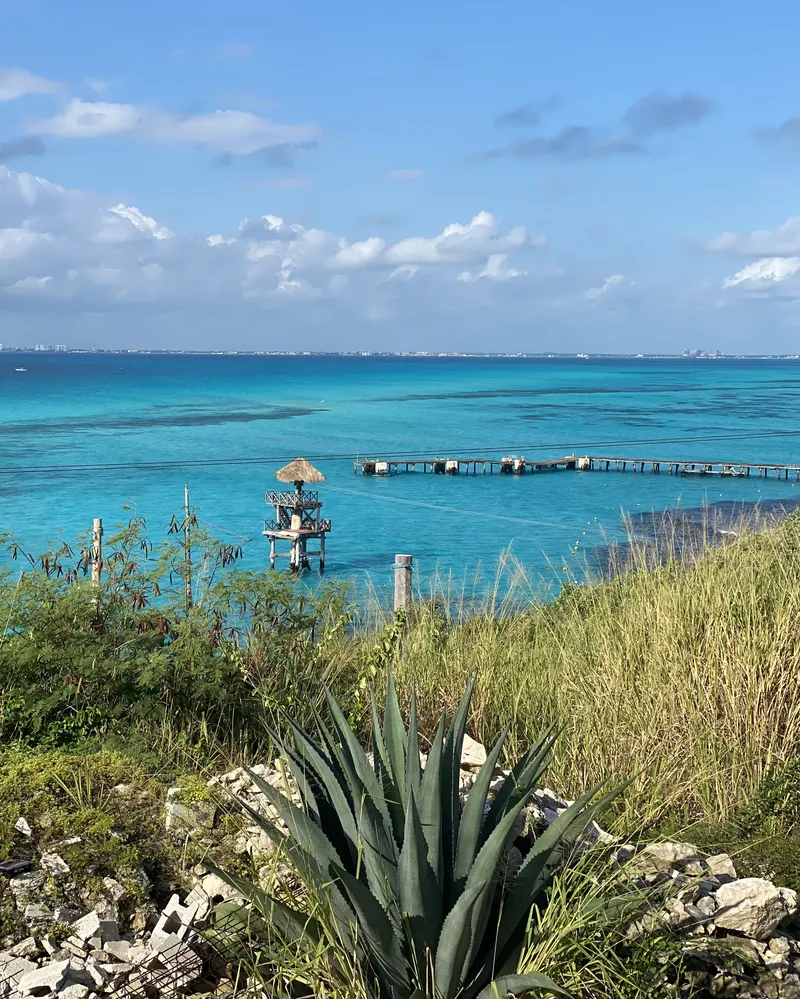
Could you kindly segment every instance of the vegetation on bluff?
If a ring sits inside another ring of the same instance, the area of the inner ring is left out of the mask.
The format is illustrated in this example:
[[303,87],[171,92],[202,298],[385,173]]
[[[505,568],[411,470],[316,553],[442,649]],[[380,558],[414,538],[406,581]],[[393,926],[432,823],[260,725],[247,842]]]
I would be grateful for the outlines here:
[[[424,745],[435,739],[441,709],[454,714],[470,678],[476,678],[466,729],[488,745],[507,727],[506,751],[523,755],[550,724],[561,728],[546,777],[549,784],[572,798],[600,782],[634,781],[615,803],[617,828],[630,835],[680,832],[702,846],[737,852],[737,868],[800,889],[800,746],[800,694],[796,691],[800,654],[800,518],[794,516],[774,528],[707,552],[687,566],[678,560],[591,586],[567,585],[556,600],[507,614],[497,604],[485,613],[453,614],[442,599],[421,600],[404,619],[364,619],[338,585],[310,592],[284,576],[243,572],[234,565],[236,552],[197,532],[193,607],[185,609],[181,543],[151,544],[141,521],[135,519],[108,542],[102,587],[95,590],[82,573],[81,559],[65,547],[9,566],[0,582],[0,767],[3,771],[0,850],[6,856],[21,804],[54,812],[58,834],[74,830],[75,793],[49,781],[45,797],[26,796],[25,786],[38,787],[37,768],[73,780],[84,760],[99,793],[86,812],[102,833],[101,811],[113,811],[112,782],[139,782],[155,802],[179,774],[265,758],[273,750],[268,725],[286,734],[285,709],[303,726],[316,726],[316,712],[328,718],[324,687],[335,693],[358,737],[371,728],[370,685],[382,694],[391,667],[405,716],[416,687],[418,727]],[[553,961],[572,990],[601,958],[580,928],[581,899],[598,890],[590,875],[572,872],[549,889],[560,905],[547,907],[540,938],[553,951],[532,953],[527,968],[550,974]],[[159,846],[152,821],[135,848],[139,863],[161,868],[167,885],[185,861]],[[612,973],[617,995],[637,995],[639,973],[633,966]],[[108,870],[118,870],[124,858],[110,857]],[[645,978],[653,966],[643,958]]]

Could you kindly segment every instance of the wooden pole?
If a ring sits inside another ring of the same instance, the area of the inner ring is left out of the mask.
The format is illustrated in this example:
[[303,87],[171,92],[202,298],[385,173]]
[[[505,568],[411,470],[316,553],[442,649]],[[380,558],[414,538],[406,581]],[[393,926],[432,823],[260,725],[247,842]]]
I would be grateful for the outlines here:
[[103,534],[102,519],[96,517],[93,521],[92,538],[91,563],[92,569],[91,573],[92,583],[95,587],[100,587],[102,568],[102,538]]
[[408,554],[396,554],[394,566],[394,611],[406,610],[410,607],[412,599],[412,564],[413,556]]
[[192,607],[193,602],[192,597],[192,571],[191,548],[190,515],[189,487],[187,483],[185,486],[184,522],[185,592],[185,607],[187,614]]

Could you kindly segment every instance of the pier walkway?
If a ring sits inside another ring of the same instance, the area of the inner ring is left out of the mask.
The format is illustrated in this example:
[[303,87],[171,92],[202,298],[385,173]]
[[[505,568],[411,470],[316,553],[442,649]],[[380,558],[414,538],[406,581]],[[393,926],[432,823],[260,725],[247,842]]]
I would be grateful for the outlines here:
[[500,458],[470,458],[358,459],[354,462],[354,474],[382,476],[417,471],[425,473],[450,475],[507,474],[517,475],[560,470],[599,471],[632,471],[642,473],[731,477],[757,477],[800,481],[800,465],[786,465],[766,463],[734,463],[727,461],[694,461],[657,459],[636,457],[615,457],[573,454],[558,458],[527,460],[523,457],[507,456]]

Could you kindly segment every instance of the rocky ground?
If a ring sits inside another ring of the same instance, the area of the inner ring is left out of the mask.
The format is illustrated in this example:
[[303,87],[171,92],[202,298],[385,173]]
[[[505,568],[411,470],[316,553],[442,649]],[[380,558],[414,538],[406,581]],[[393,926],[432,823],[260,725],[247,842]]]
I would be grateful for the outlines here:
[[[73,876],[83,845],[78,835],[38,850],[35,817],[20,815],[16,825],[16,845],[11,858],[0,865],[0,889],[10,895],[16,929],[0,942],[0,999],[58,996],[62,999],[84,999],[108,995],[153,999],[199,990],[227,995],[236,991],[231,967],[207,941],[209,917],[216,903],[237,898],[232,888],[202,863],[194,867],[185,891],[173,894],[164,906],[152,903],[156,893],[142,869],[129,870],[125,878]],[[666,842],[645,845],[621,843],[594,824],[587,833],[586,844],[597,843],[620,872],[621,882],[647,900],[626,927],[625,936],[631,947],[647,936],[673,936],[678,954],[672,994],[700,996],[800,999],[800,926],[797,893],[760,878],[739,878],[729,855],[703,856],[690,843]],[[237,858],[267,886],[276,873],[273,845],[256,824],[226,821],[238,811],[237,798],[261,813],[276,817],[244,768],[212,779],[200,794],[178,786],[167,793],[163,817],[165,835],[178,843],[206,844],[209,854]],[[535,839],[570,803],[543,788],[514,833],[509,860],[523,856]],[[466,795],[487,755],[482,745],[467,739],[462,760],[461,789]],[[280,767],[254,766],[251,772],[291,795],[292,789]],[[493,786],[496,791],[508,774],[498,770]]]

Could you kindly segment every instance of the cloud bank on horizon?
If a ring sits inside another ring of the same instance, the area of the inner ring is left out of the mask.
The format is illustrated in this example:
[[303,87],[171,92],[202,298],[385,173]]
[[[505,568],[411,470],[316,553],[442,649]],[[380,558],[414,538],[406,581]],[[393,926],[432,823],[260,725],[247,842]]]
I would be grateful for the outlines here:
[[[790,180],[797,170],[798,118],[789,105],[768,120],[748,121],[736,108],[736,95],[710,89],[719,64],[702,73],[686,60],[687,87],[676,69],[669,87],[658,72],[608,72],[601,97],[563,93],[568,78],[554,61],[540,96],[515,101],[504,96],[516,74],[502,53],[516,42],[495,26],[484,39],[483,57],[499,79],[474,88],[468,117],[450,82],[419,80],[400,93],[390,71],[403,54],[403,39],[380,35],[378,61],[387,74],[372,77],[372,90],[324,73],[326,54],[314,52],[321,65],[305,74],[286,53],[272,53],[273,77],[267,82],[256,42],[210,42],[204,51],[179,45],[153,58],[153,81],[131,78],[122,52],[118,77],[108,81],[87,56],[69,66],[51,50],[49,59],[0,69],[0,306],[6,344],[70,340],[73,345],[277,349],[290,345],[300,349],[676,350],[696,345],[736,350],[797,350],[800,330],[800,216],[791,215]],[[422,23],[423,8],[414,0],[403,18],[409,30]],[[212,78],[216,94],[188,102],[184,94],[207,89]],[[554,45],[570,29],[552,14]],[[276,80],[286,80],[287,107],[273,96]],[[372,49],[355,50],[368,74]],[[453,47],[443,61],[458,75]],[[25,35],[25,13],[19,12],[16,26]],[[681,45],[678,11],[673,45]],[[22,167],[36,157],[36,172]]]

